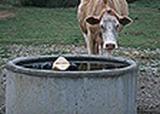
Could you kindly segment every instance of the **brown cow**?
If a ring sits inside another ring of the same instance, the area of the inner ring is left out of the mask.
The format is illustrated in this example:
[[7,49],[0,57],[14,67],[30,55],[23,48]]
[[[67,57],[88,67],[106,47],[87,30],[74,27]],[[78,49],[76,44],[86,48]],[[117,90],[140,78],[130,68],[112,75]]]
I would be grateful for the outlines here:
[[118,32],[120,32],[123,27],[124,26],[132,22],[132,21],[128,16],[128,5],[126,1],[127,0],[81,0],[81,2],[78,8],[78,17],[80,25],[81,30],[85,39],[87,45],[87,49],[89,54],[103,54],[106,49],[110,54],[113,49],[118,48],[117,42]]

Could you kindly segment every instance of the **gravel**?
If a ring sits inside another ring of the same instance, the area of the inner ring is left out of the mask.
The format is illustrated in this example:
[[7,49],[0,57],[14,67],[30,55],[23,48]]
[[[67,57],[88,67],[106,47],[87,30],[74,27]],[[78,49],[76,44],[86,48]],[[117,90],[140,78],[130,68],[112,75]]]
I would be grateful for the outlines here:
[[[139,110],[150,112],[147,114],[156,114],[160,114],[160,60],[159,62],[160,56],[160,49],[158,48],[153,50],[151,49],[128,48],[126,48],[120,47],[120,48],[114,51],[113,54],[115,56],[121,56],[134,59],[139,65],[139,74],[137,84],[137,90],[138,88],[137,95],[137,105]],[[4,109],[4,95],[5,79],[2,70],[4,67],[5,63],[17,57],[28,56],[49,55],[51,55],[58,54],[58,55],[70,53],[71,54],[87,54],[86,48],[84,46],[66,45],[28,45],[30,46],[22,45],[18,45],[14,44],[12,45],[5,46],[1,47],[0,45],[0,58],[1,56],[0,65],[0,78],[1,82],[0,87],[0,108]],[[2,111],[1,109],[0,114],[3,113],[3,109]],[[153,112],[155,113],[151,113],[152,112]]]

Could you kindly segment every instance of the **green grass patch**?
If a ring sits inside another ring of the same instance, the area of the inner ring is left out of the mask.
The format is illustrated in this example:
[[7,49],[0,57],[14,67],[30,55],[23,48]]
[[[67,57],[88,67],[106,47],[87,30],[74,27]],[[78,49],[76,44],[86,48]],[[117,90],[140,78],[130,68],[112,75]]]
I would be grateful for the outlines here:
[[1,20],[0,23],[1,28],[0,29],[0,43],[25,43],[23,44],[30,43],[36,44],[43,43],[63,43],[67,44],[72,43],[79,43],[83,41],[80,33],[78,24],[76,18],[76,10],[74,9],[54,9],[34,8],[14,8],[14,9],[16,16],[17,17],[5,20]]
[[120,35],[120,44],[124,46],[134,47],[151,48],[160,48],[160,25],[159,27],[160,21],[160,11],[158,9],[154,8],[142,7],[144,8],[138,7],[131,7],[130,14],[130,15],[134,21],[131,25],[125,28]]
[[[0,11],[6,10],[6,9],[16,14],[15,18],[11,18],[0,20],[0,44],[4,44],[4,45],[16,43],[19,44],[28,44],[26,45],[35,44],[43,44],[47,43],[52,44],[75,44],[79,45],[84,43],[84,39],[81,34],[78,23],[76,15],[76,8],[63,9],[45,8],[23,7],[12,7],[4,6],[0,5]],[[156,4],[152,1],[146,0],[140,0],[140,2],[134,2],[136,3],[130,5],[130,17],[133,18],[134,22],[133,24],[125,28],[120,34],[120,45],[126,47],[152,48],[154,49],[156,48],[160,48],[160,25],[159,27],[160,21],[160,2],[159,0],[155,0]]]
[[137,0],[135,3],[131,4],[132,6],[144,8],[144,7],[153,8],[160,8],[160,1],[158,0]]

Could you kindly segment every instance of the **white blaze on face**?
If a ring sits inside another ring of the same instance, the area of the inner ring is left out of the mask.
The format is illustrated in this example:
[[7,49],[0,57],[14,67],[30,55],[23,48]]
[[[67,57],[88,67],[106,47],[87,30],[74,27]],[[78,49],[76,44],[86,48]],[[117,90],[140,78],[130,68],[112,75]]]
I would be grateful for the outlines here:
[[118,32],[117,27],[119,26],[119,22],[116,17],[106,14],[105,13],[101,20],[100,25],[102,34],[103,42],[103,48],[108,50],[112,50],[116,48],[118,48],[117,42]]

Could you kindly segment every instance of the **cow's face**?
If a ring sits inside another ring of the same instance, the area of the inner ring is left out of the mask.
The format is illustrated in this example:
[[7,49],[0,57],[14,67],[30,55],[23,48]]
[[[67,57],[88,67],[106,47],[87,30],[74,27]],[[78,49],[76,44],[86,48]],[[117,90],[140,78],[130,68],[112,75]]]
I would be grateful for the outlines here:
[[123,17],[119,18],[113,14],[114,13],[110,11],[106,11],[101,17],[101,18],[96,17],[92,16],[86,19],[87,22],[92,25],[98,25],[100,28],[101,33],[100,34],[102,38],[103,42],[103,44],[102,48],[108,51],[109,52],[111,52],[113,49],[118,48],[117,40],[118,36],[118,32],[119,32],[121,27],[125,25],[130,23],[131,22],[130,18],[126,17]]
[[110,15],[107,13],[105,13],[102,18],[99,25],[100,26],[103,42],[103,49],[105,49],[110,52],[112,50],[115,48],[118,48],[117,40],[118,34],[118,29],[120,25],[120,24],[118,20],[115,16]]

